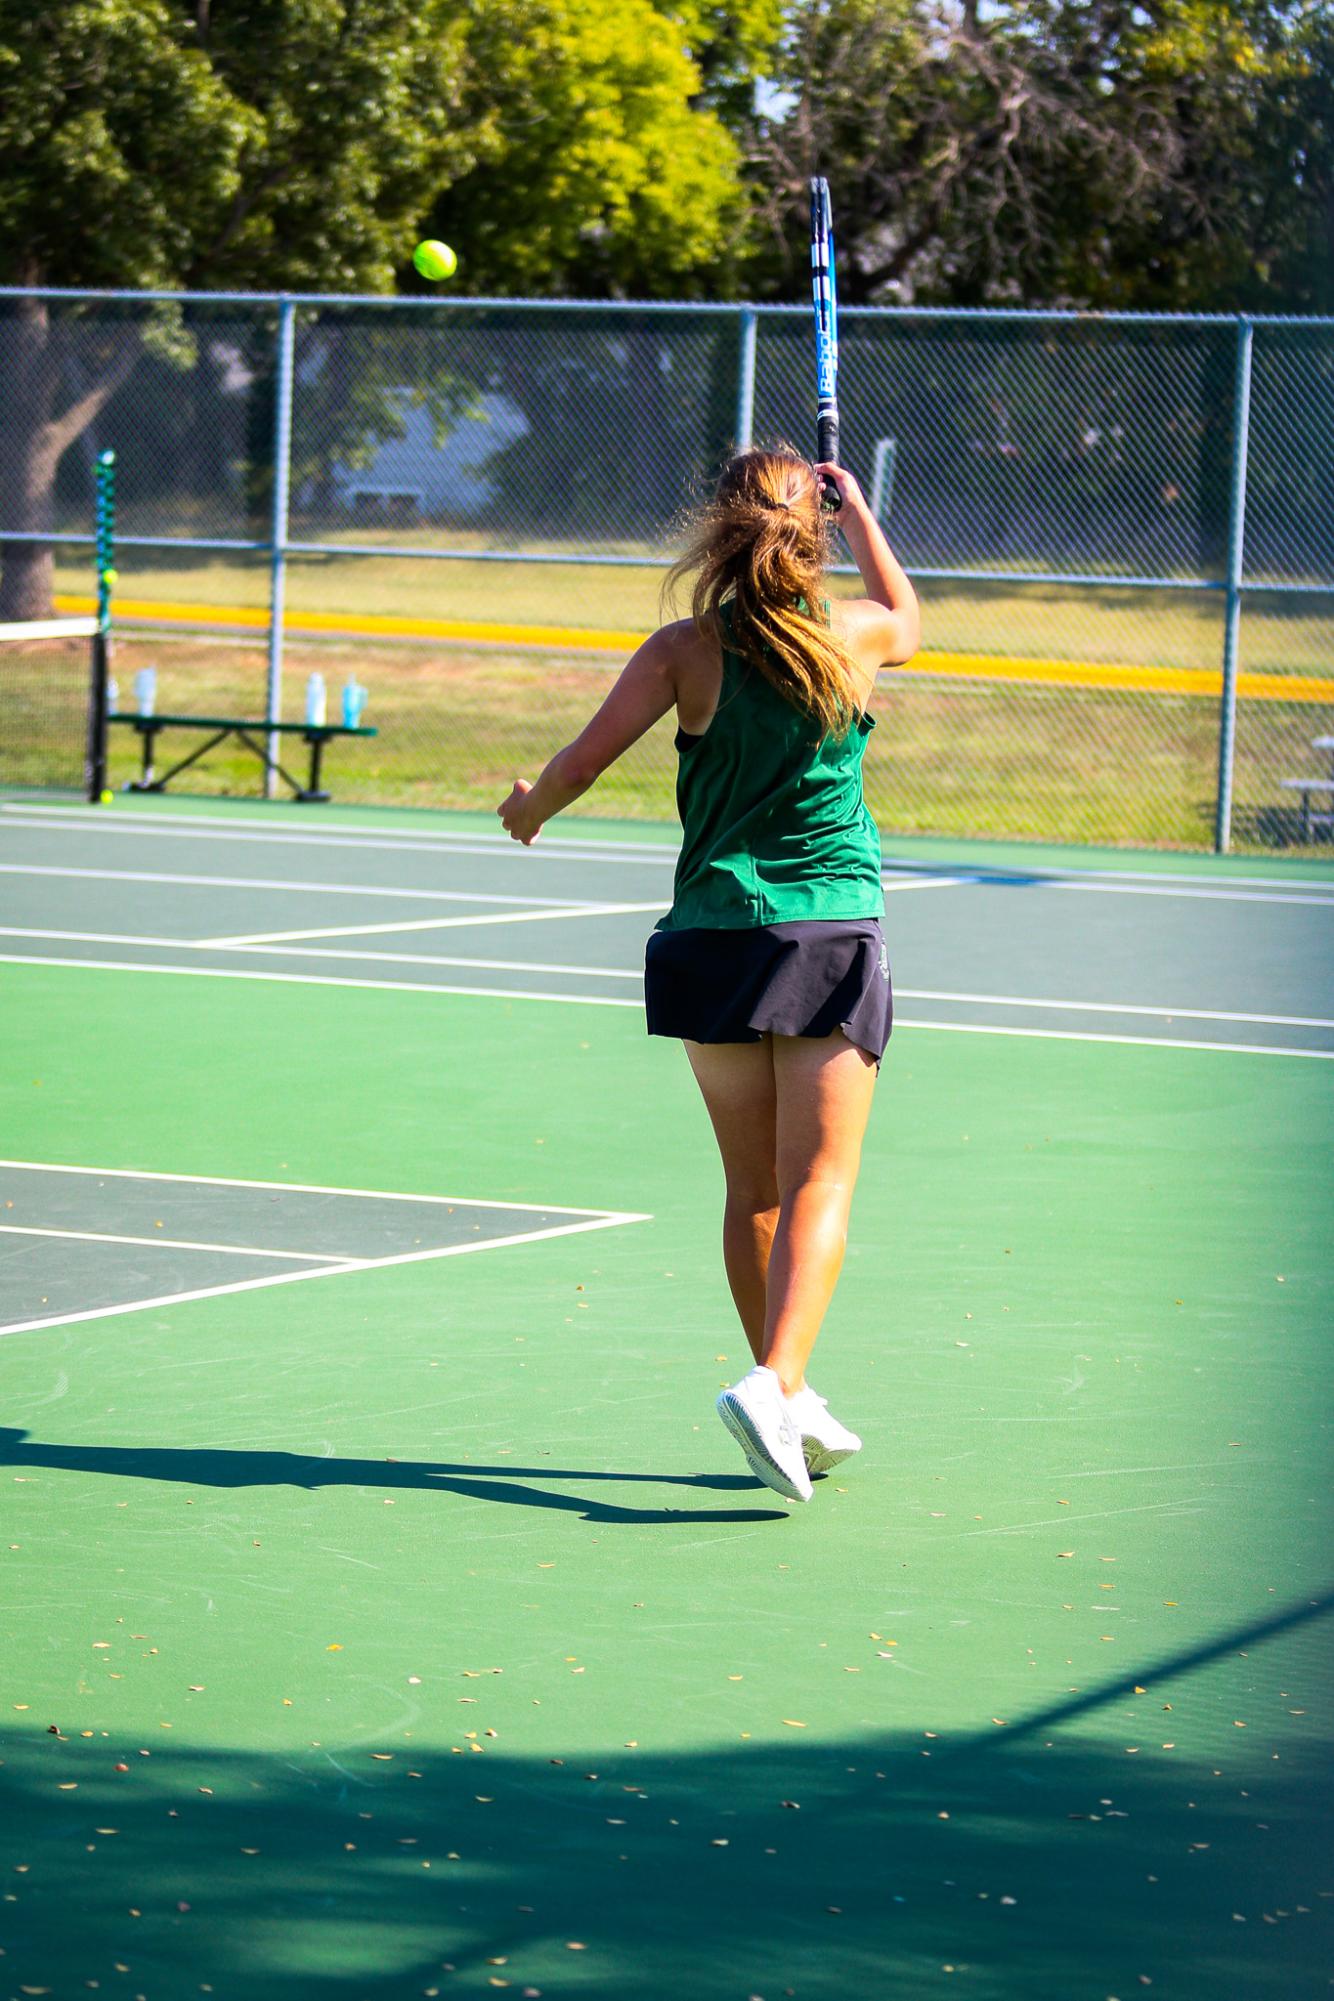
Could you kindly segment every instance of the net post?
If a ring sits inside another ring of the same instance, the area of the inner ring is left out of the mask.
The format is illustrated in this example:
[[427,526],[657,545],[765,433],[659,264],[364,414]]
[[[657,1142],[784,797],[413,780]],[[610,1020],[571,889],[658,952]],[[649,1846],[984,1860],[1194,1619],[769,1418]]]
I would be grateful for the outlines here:
[[758,315],[753,307],[743,307],[741,313],[738,393],[735,429],[735,448],[737,452],[749,450],[753,440],[754,401]]
[[85,772],[86,795],[90,803],[99,804],[106,787],[107,757],[107,701],[110,665],[111,593],[114,580],[115,452],[108,449],[98,455],[96,471],[95,546],[97,596],[97,629],[92,638],[91,669]]
[[1244,317],[1237,322],[1233,409],[1233,449],[1230,490],[1226,597],[1220,710],[1215,852],[1225,854],[1230,848],[1235,755],[1236,703],[1240,618],[1243,587],[1245,522],[1254,322]]
[[[289,294],[280,298],[277,342],[273,488],[270,539],[270,593],[268,658],[265,719],[271,724],[281,720],[285,600],[285,580],[289,517],[295,305]],[[280,747],[278,736],[271,731],[266,739],[268,758],[264,778],[264,797],[274,799],[277,791],[275,768]]]

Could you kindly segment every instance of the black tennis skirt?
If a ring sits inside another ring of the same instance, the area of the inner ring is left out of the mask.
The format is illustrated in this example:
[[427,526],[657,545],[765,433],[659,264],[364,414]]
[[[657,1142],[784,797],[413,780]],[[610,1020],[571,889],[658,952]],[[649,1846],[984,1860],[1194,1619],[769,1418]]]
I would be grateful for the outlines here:
[[868,918],[837,921],[805,920],[741,929],[688,928],[653,932],[646,949],[645,988],[648,1034],[709,1043],[754,1042],[766,1034],[822,1038],[839,1031],[880,1061],[892,1029],[892,991],[886,946],[879,921]]

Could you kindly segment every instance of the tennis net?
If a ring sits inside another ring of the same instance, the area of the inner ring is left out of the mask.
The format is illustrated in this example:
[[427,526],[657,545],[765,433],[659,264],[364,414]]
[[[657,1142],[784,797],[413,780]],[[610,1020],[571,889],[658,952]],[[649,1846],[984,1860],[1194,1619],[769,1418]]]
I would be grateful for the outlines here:
[[0,624],[0,786],[80,789],[83,785],[91,678],[91,644],[99,628],[94,617],[73,617]]

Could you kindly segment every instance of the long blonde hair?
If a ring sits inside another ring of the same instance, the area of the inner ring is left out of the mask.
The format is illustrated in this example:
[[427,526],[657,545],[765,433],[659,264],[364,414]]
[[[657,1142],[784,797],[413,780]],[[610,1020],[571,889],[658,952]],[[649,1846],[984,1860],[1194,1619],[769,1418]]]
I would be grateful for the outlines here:
[[[694,573],[691,607],[696,626],[753,665],[783,697],[812,718],[822,735],[845,736],[860,709],[855,662],[820,615],[830,538],[815,471],[790,445],[782,444],[739,452],[723,467],[713,499],[694,516],[689,546],[668,575],[668,591]],[[725,629],[724,608],[730,606],[730,630]]]

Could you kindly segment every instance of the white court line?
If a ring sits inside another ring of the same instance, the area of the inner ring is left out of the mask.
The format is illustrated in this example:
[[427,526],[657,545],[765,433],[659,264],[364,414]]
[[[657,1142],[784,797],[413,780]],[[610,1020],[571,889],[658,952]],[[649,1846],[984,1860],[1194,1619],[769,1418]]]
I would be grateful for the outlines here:
[[[166,966],[127,962],[45,957],[35,955],[1,954],[0,964],[244,980],[362,990],[622,1008],[642,1009],[642,1000],[479,985],[452,985],[411,981],[381,981],[317,975],[216,968]],[[1131,1036],[1001,1025],[915,1021],[900,1017],[895,1026],[912,1029],[932,1029],[1044,1039],[1116,1043],[1136,1046],[1334,1060],[1334,1052],[1254,1043],[1237,1044],[1186,1040],[1168,1036]]]
[[[0,936],[56,941],[149,947],[190,951],[216,950],[276,957],[463,968],[498,971],[532,972],[579,977],[642,981],[642,969],[601,968],[580,964],[378,951],[362,951],[291,945],[257,944],[228,940],[205,940],[61,930],[19,926],[0,926]],[[633,909],[662,910],[660,901]],[[393,928],[412,929],[412,924]]]
[[[213,949],[286,957],[506,971],[640,982],[643,969],[608,968],[579,964],[443,955],[333,950],[222,940],[190,940],[0,926],[0,936],[199,951]],[[1003,996],[979,993],[895,987],[896,1000],[927,1000],[953,1004],[1153,1018],[1215,1021],[1245,1024],[1334,1029],[1334,1019],[1229,1010],[1206,1010],[1178,1006],[1086,1001],[1060,998]],[[659,903],[630,908],[659,909]],[[405,924],[401,929],[428,928]]]
[[976,875],[958,874],[959,875],[897,876],[887,879],[882,876],[881,888],[884,894],[921,889],[939,889],[973,885],[980,880]]
[[1334,1061],[1334,1050],[1319,1050],[1253,1043],[1238,1044],[1171,1037],[1120,1035],[1089,1031],[1069,1031],[994,1024],[924,1021],[896,1017],[895,1028],[1111,1044],[1258,1055],[1285,1056]]
[[1156,896],[1180,899],[1224,901],[1253,904],[1295,904],[1334,908],[1334,892],[1323,894],[1276,892],[1272,890],[1227,889],[1210,886],[1190,887],[1179,886],[1159,887],[1150,881],[1135,883],[1036,876],[1029,886],[1044,889],[1093,893]]
[[596,1220],[573,1223],[525,1233],[375,1259],[319,1266],[310,1271],[290,1272],[231,1283],[15,1323],[0,1324],[0,1336],[113,1317],[156,1308],[169,1307],[220,1296],[327,1277],[366,1272],[534,1242],[653,1219],[647,1214],[603,1212]]
[[200,948],[240,948],[326,938],[362,936],[543,921],[553,922],[561,919],[649,912],[662,909],[661,899],[642,903],[577,904],[572,907],[532,909],[482,915],[457,916],[386,923],[211,938],[194,941]]
[[[169,873],[0,863],[0,874],[188,886],[357,896],[376,899],[392,898],[457,903],[534,907],[541,905],[565,911],[577,903],[577,899],[445,890],[426,890],[366,884],[340,884]],[[607,906],[590,898],[584,906],[592,915]]]
[[[54,831],[142,834],[212,840],[228,837],[277,845],[360,848],[407,852],[528,855],[536,858],[675,865],[678,844],[652,845],[606,839],[575,840],[546,832],[531,849],[523,849],[506,835],[442,830],[429,836],[416,829],[337,833],[314,830],[295,832],[276,828],[271,821],[220,815],[192,815],[189,821],[119,810],[96,819],[94,809],[47,806],[14,801],[0,803],[0,812]],[[1322,887],[1306,878],[1219,876],[1162,870],[1147,877],[1139,872],[1110,869],[1060,869],[1036,864],[1030,872],[1020,859],[1007,869],[998,864],[984,864],[972,879],[984,887],[994,881],[1006,886],[1017,878],[1030,884],[1113,890],[1123,882],[1131,893],[1169,893],[1148,885],[1197,884],[1226,895],[1231,887],[1265,891]],[[887,871],[914,867],[910,861],[890,859]],[[1334,899],[1334,883],[1329,883],[1317,901]]]
[[1162,1018],[1218,1021],[1239,1023],[1334,1029],[1334,1019],[1161,1006],[991,995],[905,988],[895,988],[896,998],[930,1000],[951,1003]]
[[293,1260],[325,1266],[331,1262],[353,1264],[361,1262],[334,1254],[318,1254],[260,1249],[251,1247],[179,1240],[156,1235],[152,1238],[119,1234],[32,1226],[0,1225],[0,1233],[93,1242],[169,1248],[262,1258]]
[[506,1210],[525,1210],[544,1215],[556,1214],[587,1218],[633,1221],[647,1220],[636,1212],[620,1212],[544,1202],[506,1201],[454,1194],[427,1194],[343,1186],[193,1174],[0,1158],[0,1168],[59,1174],[185,1184],[196,1186],[255,1189],[267,1192],[308,1193],[423,1204]]
[[392,852],[459,853],[478,856],[508,855],[587,859],[599,862],[640,862],[653,866],[674,865],[680,843],[619,842],[614,839],[579,840],[543,832],[538,844],[528,850],[505,834],[453,831],[425,834],[417,829],[383,829],[343,833],[285,831],[269,821],[197,815],[188,822],[165,821],[163,816],[118,811],[96,818],[93,809],[46,808],[15,802],[0,803],[0,813],[20,816],[50,831],[96,832],[99,837],[106,831],[213,840],[227,837],[264,844],[378,849]]

